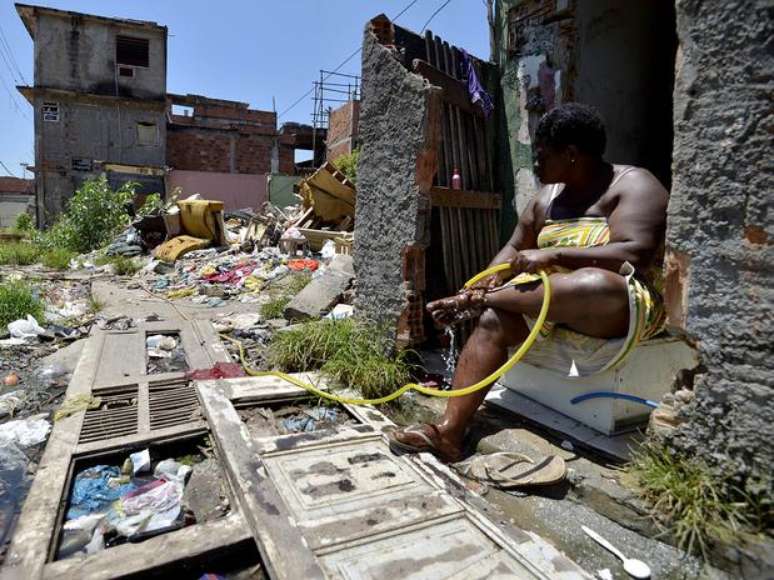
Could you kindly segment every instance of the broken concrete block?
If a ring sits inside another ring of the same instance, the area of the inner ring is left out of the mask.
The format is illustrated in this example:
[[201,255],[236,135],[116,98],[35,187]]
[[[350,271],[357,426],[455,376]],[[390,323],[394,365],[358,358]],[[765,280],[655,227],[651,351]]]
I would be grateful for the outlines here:
[[339,300],[342,294],[346,291],[354,277],[354,273],[351,270],[351,257],[342,255],[335,258],[349,258],[348,266],[346,260],[340,261],[334,267],[335,257],[330,267],[320,276],[314,279],[298,294],[292,300],[284,310],[284,317],[292,321],[296,321],[319,317],[325,312],[331,309]]
[[343,273],[348,274],[354,277],[355,272],[354,271],[353,259],[351,255],[337,254],[333,258],[328,266],[328,269]]

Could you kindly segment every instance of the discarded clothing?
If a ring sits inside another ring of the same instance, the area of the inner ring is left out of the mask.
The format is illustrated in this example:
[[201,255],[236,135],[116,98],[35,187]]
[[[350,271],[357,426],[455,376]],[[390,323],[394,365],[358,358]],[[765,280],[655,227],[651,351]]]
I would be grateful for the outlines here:
[[487,119],[491,116],[494,106],[490,96],[483,87],[479,80],[472,60],[465,50],[462,50],[462,63],[467,76],[467,86],[470,97],[473,104],[479,104]]
[[81,394],[69,397],[65,399],[60,407],[54,414],[53,418],[55,423],[56,422],[75,413],[90,409],[95,409],[100,406],[102,401],[100,397],[93,397],[87,394]]
[[235,363],[216,362],[213,367],[206,369],[196,369],[188,372],[186,376],[187,380],[209,380],[233,378],[245,376],[245,372],[241,364]]
[[130,481],[126,482],[121,477],[121,471],[117,466],[98,465],[93,467],[82,470],[76,477],[70,499],[70,508],[67,513],[67,519],[70,520],[105,510],[116,500],[136,489],[136,485]]
[[318,422],[323,423],[335,423],[338,414],[336,408],[321,407],[317,407],[294,417],[289,417],[283,420],[283,426],[287,431],[292,433],[305,432],[314,432],[318,427]]

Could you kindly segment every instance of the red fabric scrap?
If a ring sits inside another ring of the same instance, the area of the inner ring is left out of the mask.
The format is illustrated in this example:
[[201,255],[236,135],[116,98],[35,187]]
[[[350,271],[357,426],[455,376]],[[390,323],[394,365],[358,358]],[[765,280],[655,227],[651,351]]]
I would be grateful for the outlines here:
[[287,264],[289,269],[293,271],[299,271],[308,270],[313,272],[317,270],[319,266],[319,261],[312,259],[290,259]]
[[234,363],[216,362],[212,368],[206,369],[196,369],[188,372],[186,376],[190,380],[208,380],[234,378],[246,376],[244,369],[240,363]]

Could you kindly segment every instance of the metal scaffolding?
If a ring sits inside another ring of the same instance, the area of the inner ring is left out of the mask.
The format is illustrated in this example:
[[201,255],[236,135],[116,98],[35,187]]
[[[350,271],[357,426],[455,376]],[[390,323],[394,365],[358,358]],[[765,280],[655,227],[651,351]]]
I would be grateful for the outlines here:
[[339,103],[344,103],[360,99],[360,76],[341,73],[320,69],[320,77],[318,81],[314,81],[314,105],[312,114],[313,138],[313,150],[317,152],[318,133],[324,133],[328,129],[331,110]]

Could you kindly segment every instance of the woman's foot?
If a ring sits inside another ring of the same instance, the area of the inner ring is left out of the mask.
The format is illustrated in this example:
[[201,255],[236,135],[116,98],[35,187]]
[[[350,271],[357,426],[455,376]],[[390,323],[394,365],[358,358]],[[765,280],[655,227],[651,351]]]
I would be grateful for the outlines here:
[[461,460],[463,456],[461,443],[453,441],[444,435],[435,425],[428,424],[410,426],[391,432],[388,436],[390,447],[393,451],[405,453],[412,453],[429,452],[433,454],[445,463],[454,463]]
[[467,320],[479,317],[485,308],[484,301],[486,290],[481,288],[474,288],[476,289],[466,290],[454,296],[441,299],[428,303],[427,308],[428,311],[436,323],[442,326],[449,326]]

